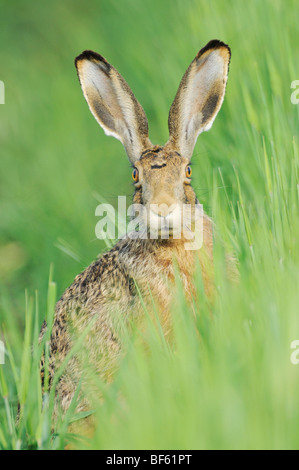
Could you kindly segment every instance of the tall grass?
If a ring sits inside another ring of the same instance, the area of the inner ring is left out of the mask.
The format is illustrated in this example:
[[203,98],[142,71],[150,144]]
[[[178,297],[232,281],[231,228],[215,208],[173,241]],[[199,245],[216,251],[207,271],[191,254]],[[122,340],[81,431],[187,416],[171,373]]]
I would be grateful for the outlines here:
[[[298,130],[299,106],[291,103],[291,82],[299,78],[296,46],[299,42],[295,0],[253,0],[249,3],[235,1],[127,0],[123,2],[89,0],[86,4],[52,1],[42,5],[32,1],[16,6],[7,0],[2,2],[0,20],[1,67],[0,78],[5,84],[5,105],[0,105],[1,158],[0,163],[0,281],[0,337],[6,345],[6,363],[0,367],[0,448],[62,448],[70,441],[83,448],[181,448],[299,448],[298,417],[299,367],[290,362],[290,343],[299,337],[298,295],[299,275],[299,171]],[[217,291],[216,303],[211,307],[205,297],[199,272],[196,279],[199,300],[194,317],[178,283],[177,301],[172,310],[175,326],[175,342],[167,346],[157,331],[149,328],[146,353],[139,341],[129,337],[126,355],[112,385],[97,384],[105,398],[101,404],[95,402],[93,410],[99,425],[92,440],[79,440],[69,434],[67,424],[75,419],[74,406],[52,434],[50,418],[53,401],[47,393],[42,404],[38,366],[41,349],[36,342],[40,325],[47,314],[50,321],[55,301],[78,273],[106,247],[94,236],[96,196],[113,203],[117,195],[130,195],[130,168],[120,144],[104,135],[90,115],[81,94],[72,59],[84,49],[93,49],[104,55],[126,78],[148,114],[152,142],[164,143],[167,139],[167,115],[181,76],[198,50],[213,37],[228,42],[233,52],[225,101],[211,131],[200,136],[193,157],[194,188],[205,209],[215,222],[215,267]],[[223,246],[237,254],[240,276],[238,285],[226,281]],[[51,263],[55,266],[56,289],[47,274]],[[20,406],[18,426],[16,420],[18,402]]]

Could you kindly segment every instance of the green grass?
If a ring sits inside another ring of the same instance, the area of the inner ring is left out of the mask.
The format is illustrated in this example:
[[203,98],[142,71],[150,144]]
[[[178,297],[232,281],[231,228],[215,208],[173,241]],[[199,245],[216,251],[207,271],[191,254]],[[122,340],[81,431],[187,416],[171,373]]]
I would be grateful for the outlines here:
[[[100,196],[114,205],[118,195],[132,195],[130,167],[121,144],[103,133],[89,112],[81,92],[73,63],[74,57],[85,49],[93,49],[105,56],[125,77],[144,108],[149,120],[151,141],[163,144],[167,139],[167,116],[181,77],[198,50],[214,37],[231,45],[232,57],[225,101],[211,131],[200,136],[193,157],[193,183],[200,200],[216,224],[215,263],[218,297],[211,316],[198,275],[198,292],[201,298],[196,319],[191,314],[178,285],[178,299],[172,313],[175,320],[175,346],[169,348],[153,330],[149,336],[147,355],[132,339],[128,340],[128,352],[112,385],[98,384],[105,397],[103,404],[94,406],[96,417],[101,424],[91,442],[79,441],[81,447],[151,449],[244,448],[299,449],[299,367],[290,363],[290,343],[299,337],[298,293],[299,273],[299,106],[291,103],[291,81],[299,79],[297,0],[212,1],[142,0],[72,2],[53,0],[47,3],[2,1],[0,7],[0,78],[5,84],[5,105],[0,105],[0,337],[6,344],[6,364],[0,367],[0,448],[61,448],[76,436],[68,436],[67,425],[74,418],[72,409],[52,436],[50,419],[53,397],[46,394],[43,409],[38,372],[40,350],[37,346],[37,334],[43,319],[52,314],[55,301],[72,281],[106,246],[95,237],[95,210]],[[221,241],[238,256],[240,275],[239,285],[229,285],[224,276],[224,255]],[[15,424],[18,401],[21,405],[20,425]]]

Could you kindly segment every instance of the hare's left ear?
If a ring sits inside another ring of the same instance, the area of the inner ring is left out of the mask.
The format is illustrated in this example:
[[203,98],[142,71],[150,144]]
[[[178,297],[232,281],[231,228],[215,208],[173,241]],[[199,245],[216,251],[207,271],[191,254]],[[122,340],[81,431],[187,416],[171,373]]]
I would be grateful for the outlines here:
[[190,65],[182,79],[176,96],[170,110],[168,123],[170,137],[167,145],[173,146],[182,156],[190,159],[198,136],[202,132],[210,129],[223,102],[228,74],[230,58],[230,48],[225,44],[218,40],[212,40],[202,49],[198,53]]
[[124,146],[130,160],[133,165],[139,159],[142,152],[152,146],[148,136],[148,122],[144,110],[136,98],[125,80],[113,66],[107,62],[105,58],[95,52],[87,50],[85,51],[75,59],[75,63],[83,93],[91,111],[94,116],[107,135],[111,135],[121,141]]

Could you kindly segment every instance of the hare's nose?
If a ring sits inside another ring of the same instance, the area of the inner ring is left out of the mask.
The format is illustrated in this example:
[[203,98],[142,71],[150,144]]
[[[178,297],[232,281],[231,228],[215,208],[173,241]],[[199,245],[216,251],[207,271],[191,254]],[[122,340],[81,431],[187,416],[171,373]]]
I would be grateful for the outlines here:
[[171,205],[163,203],[164,204],[151,204],[150,207],[151,212],[160,217],[165,217],[169,216],[174,212],[176,208],[176,204],[171,204]]

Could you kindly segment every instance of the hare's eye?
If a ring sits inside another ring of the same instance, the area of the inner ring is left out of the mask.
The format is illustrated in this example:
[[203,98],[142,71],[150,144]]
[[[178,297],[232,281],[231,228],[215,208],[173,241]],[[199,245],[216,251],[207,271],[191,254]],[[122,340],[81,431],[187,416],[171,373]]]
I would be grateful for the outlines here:
[[135,183],[136,182],[138,181],[139,173],[138,175],[138,170],[135,168],[134,168],[132,173],[132,177]]
[[189,178],[190,178],[192,174],[192,170],[190,165],[189,164],[186,168],[186,177]]

